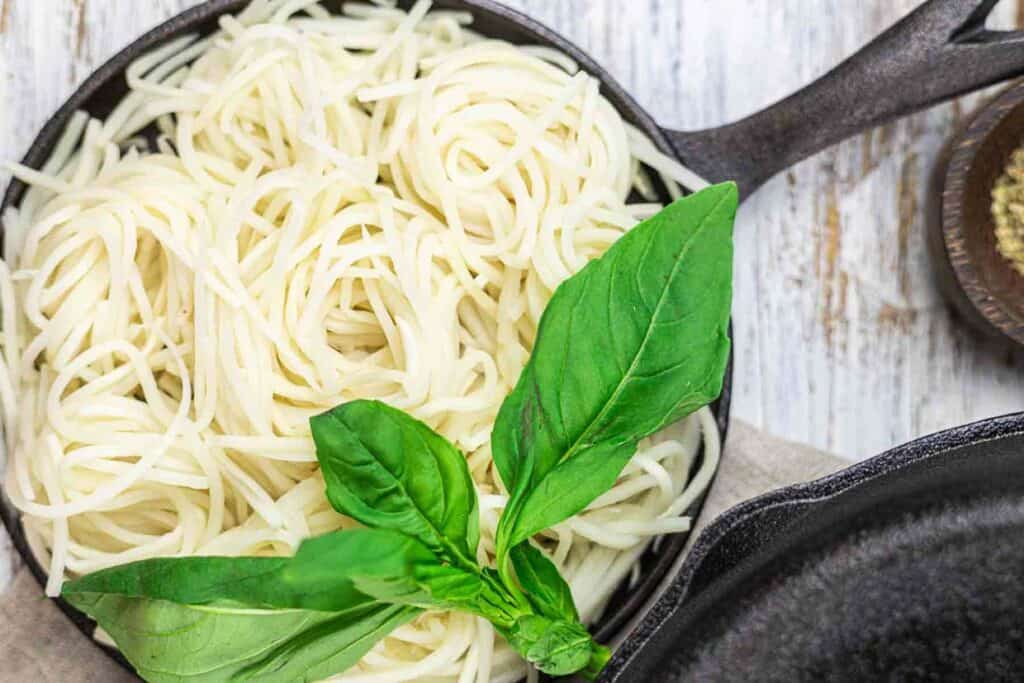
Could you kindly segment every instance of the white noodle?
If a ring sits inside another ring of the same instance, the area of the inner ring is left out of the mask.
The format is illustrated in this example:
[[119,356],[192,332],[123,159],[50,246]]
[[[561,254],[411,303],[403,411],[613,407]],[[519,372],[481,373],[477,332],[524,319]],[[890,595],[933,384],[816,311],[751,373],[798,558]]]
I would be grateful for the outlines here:
[[[434,12],[421,0],[407,14],[387,2],[350,5],[345,16],[332,16],[310,0],[257,0],[209,39],[182,38],[141,58],[128,69],[129,94],[103,123],[76,114],[42,172],[14,165],[14,176],[31,185],[18,209],[5,214],[7,262],[0,264],[0,403],[8,455],[5,490],[21,511],[31,544],[51,570],[46,592],[56,595],[64,578],[142,558],[194,554],[288,554],[307,536],[353,526],[327,505],[308,430],[308,417],[349,399],[376,398],[408,410],[464,450],[480,496],[483,561],[489,561],[506,495],[490,459],[489,432],[497,411],[529,356],[541,313],[554,288],[657,208],[650,173],[658,173],[673,194],[705,184],[627,125],[570,58],[546,48],[520,48],[471,33],[466,13]],[[653,537],[688,530],[687,508],[705,491],[720,449],[711,413],[706,409],[644,442],[616,485],[581,514],[536,538],[565,574],[585,620],[597,620],[616,587],[637,574],[636,562]],[[339,681],[388,683],[424,678],[462,683],[536,678],[485,621],[464,614],[429,612],[384,640]],[[152,145],[141,134],[153,123],[161,133]],[[702,468],[692,471],[703,442]],[[645,203],[628,203],[635,188]]]

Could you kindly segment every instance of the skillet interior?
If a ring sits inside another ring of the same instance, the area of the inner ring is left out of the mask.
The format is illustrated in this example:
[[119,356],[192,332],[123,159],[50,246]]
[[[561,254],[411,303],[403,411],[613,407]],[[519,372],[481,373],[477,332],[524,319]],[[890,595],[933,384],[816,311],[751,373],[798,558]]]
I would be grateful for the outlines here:
[[[247,4],[247,0],[211,0],[173,18],[139,38],[92,74],[47,123],[31,146],[23,161],[28,167],[39,168],[46,161],[71,115],[80,108],[97,117],[104,117],[128,91],[123,72],[134,59],[171,39],[190,33],[207,34],[215,30],[220,15],[239,11]],[[482,34],[516,43],[548,45],[568,54],[586,71],[601,80],[603,93],[627,121],[644,131],[663,152],[674,154],[663,132],[646,112],[598,65],[577,47],[549,29],[525,16],[489,0],[435,0],[434,8],[468,10],[474,14],[473,29]],[[686,542],[686,534],[665,537],[657,552],[649,549],[641,559],[640,582],[631,588],[624,586],[616,593],[597,629],[596,636],[602,642],[618,641],[626,635],[621,631],[655,595],[660,587],[672,578],[669,573]],[[16,547],[39,582],[44,584],[46,572],[30,550],[19,520],[19,512],[0,495],[0,513]],[[728,425],[732,372],[731,358],[721,396],[712,407],[723,439]],[[94,626],[92,621],[59,598],[56,602],[82,632],[91,637]],[[0,209],[19,204],[26,188],[15,180],[8,188]],[[687,513],[693,516],[698,515],[704,501],[702,496]],[[341,1],[329,0],[323,4],[333,11],[340,11]],[[126,667],[128,663],[112,648],[104,648]],[[411,5],[411,0],[398,3],[405,8]]]
[[605,680],[633,681],[660,680],[699,681],[747,680],[755,670],[759,681],[822,680],[1014,680],[1024,667],[1024,632],[1020,628],[1024,591],[1019,574],[1024,554],[1024,413],[975,424],[922,439],[820,481],[775,492],[726,512],[699,541],[679,579],[688,600],[655,631],[645,623],[629,644],[648,639],[638,653],[618,652]]

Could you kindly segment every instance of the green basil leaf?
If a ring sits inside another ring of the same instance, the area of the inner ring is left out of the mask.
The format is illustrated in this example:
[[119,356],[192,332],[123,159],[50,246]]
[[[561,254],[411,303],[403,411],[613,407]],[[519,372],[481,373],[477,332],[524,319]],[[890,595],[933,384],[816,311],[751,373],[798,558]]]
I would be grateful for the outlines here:
[[513,548],[510,555],[519,583],[526,592],[528,600],[538,613],[551,619],[559,619],[577,623],[579,619],[570,588],[553,563],[539,549],[526,542]]
[[264,610],[239,607],[233,604],[183,605],[168,601],[121,594],[77,591],[64,595],[70,603],[97,621],[143,678],[152,683],[192,683],[236,680],[277,682],[313,682],[345,671],[360,660],[372,646],[396,627],[413,619],[420,611],[406,606],[370,604],[340,613],[305,610]]
[[287,680],[293,676],[298,680],[315,681],[346,671],[353,666],[377,643],[398,627],[410,621],[420,613],[419,609],[407,606],[379,604],[359,613],[342,613],[331,619],[318,623],[278,646],[264,657],[246,667],[233,679],[243,681],[264,679],[270,681]]
[[603,443],[584,450],[574,457],[559,464],[531,490],[522,495],[514,530],[513,543],[521,545],[534,533],[554,526],[582,510],[599,496],[613,487],[622,470],[635,453],[637,444]]
[[454,607],[476,600],[484,585],[479,575],[448,565],[422,542],[394,531],[370,529],[357,529],[331,533],[303,542],[293,560],[282,573],[283,584],[291,591],[298,592],[321,590],[323,586],[338,582],[345,590],[350,584],[361,592],[383,601],[403,603],[424,607]]
[[575,673],[586,668],[591,659],[595,647],[587,630],[580,623],[555,620],[531,615],[518,620],[506,637],[513,649],[543,672],[556,676],[562,676]]
[[476,494],[465,458],[453,445],[426,425],[401,411],[379,402],[359,400],[347,403],[311,419],[312,432],[327,488],[327,497],[334,508],[370,527],[395,530],[416,538],[444,557],[465,566],[474,565],[479,536],[479,520]]
[[611,658],[612,654],[611,649],[593,642],[591,657],[585,668],[577,673],[587,680],[596,680],[599,676]]
[[258,609],[303,609],[334,612],[347,610],[371,604],[373,599],[355,589],[351,582],[336,581],[330,587],[306,585],[300,590],[292,590],[282,580],[282,570],[292,562],[289,558],[225,557],[187,557],[150,559],[109,568],[66,583],[62,590],[63,597],[70,600],[77,594],[115,594],[127,597],[158,599],[186,605],[229,604]]
[[416,607],[378,604],[369,610],[357,614],[345,613],[311,627],[298,636],[275,648],[268,654],[249,666],[234,678],[247,681],[263,679],[269,681],[287,680],[294,673],[296,680],[316,681],[345,672],[356,664],[374,645],[400,626],[410,622],[421,612]]
[[404,604],[425,608],[458,609],[478,614],[500,626],[507,627],[524,613],[492,573],[479,568],[475,571],[468,571],[448,563],[420,541],[391,530],[358,529],[333,533],[305,541],[292,561],[282,573],[282,580],[289,590],[297,593],[322,591],[337,581],[344,591],[351,585],[358,591],[384,602]]
[[[546,527],[576,514],[611,485],[638,441],[715,399],[720,392],[730,347],[727,331],[731,303],[732,229],[738,198],[734,183],[717,185],[677,201],[630,231],[606,252],[557,289],[543,315],[532,355],[516,386],[500,410],[492,435],[493,458],[511,497],[500,524],[498,536],[499,567],[511,548]],[[547,477],[562,466],[589,454],[588,465],[573,468],[574,482],[563,476],[558,486],[542,487]],[[543,514],[529,514],[530,507],[546,505]],[[596,467],[602,456],[613,459],[607,467]]]

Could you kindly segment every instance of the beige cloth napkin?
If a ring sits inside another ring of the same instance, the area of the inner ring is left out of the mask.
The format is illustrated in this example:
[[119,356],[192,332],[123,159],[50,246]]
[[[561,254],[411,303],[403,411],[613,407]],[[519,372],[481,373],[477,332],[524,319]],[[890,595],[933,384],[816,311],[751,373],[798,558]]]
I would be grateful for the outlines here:
[[723,512],[737,504],[767,492],[793,484],[814,480],[837,471],[853,463],[807,446],[778,439],[735,419],[731,424],[725,449],[716,479],[710,490],[691,540],[695,540],[703,529]]
[[[0,683],[121,683],[135,680],[79,632],[52,603],[44,599],[41,589],[24,567],[0,598]],[[810,448],[773,438],[741,422],[734,421],[718,476],[706,501],[702,519],[709,521],[734,504],[779,487],[816,478],[839,469],[847,462]],[[706,523],[697,526],[698,532]]]

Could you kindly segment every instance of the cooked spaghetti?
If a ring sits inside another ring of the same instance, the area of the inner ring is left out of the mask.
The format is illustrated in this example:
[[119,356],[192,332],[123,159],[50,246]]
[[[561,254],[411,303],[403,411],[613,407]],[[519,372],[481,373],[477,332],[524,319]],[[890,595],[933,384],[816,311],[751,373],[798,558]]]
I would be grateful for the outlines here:
[[[104,121],[76,114],[44,169],[12,168],[30,187],[19,207],[4,215],[6,263],[0,263],[3,368],[0,389],[7,453],[6,490],[50,576],[48,593],[57,595],[63,578],[154,556],[292,554],[302,538],[353,525],[326,504],[307,418],[346,400],[374,397],[404,409],[442,433],[465,452],[481,499],[483,560],[493,551],[493,533],[506,496],[492,463],[488,441],[493,419],[528,357],[542,311],[554,288],[658,207],[653,187],[703,184],[625,123],[592,79],[559,53],[482,38],[467,29],[471,16],[461,13],[357,4],[338,17],[309,0],[258,0],[237,16],[225,16],[213,37],[179,39],[138,60],[127,71],[130,92]],[[593,622],[654,537],[689,529],[684,512],[707,485],[718,458],[717,430],[707,409],[643,444],[613,490],[540,539],[567,578],[584,619]],[[512,681],[529,672],[483,619],[434,611],[395,631],[339,680],[392,682],[405,680]],[[703,467],[694,469],[703,442]]]

